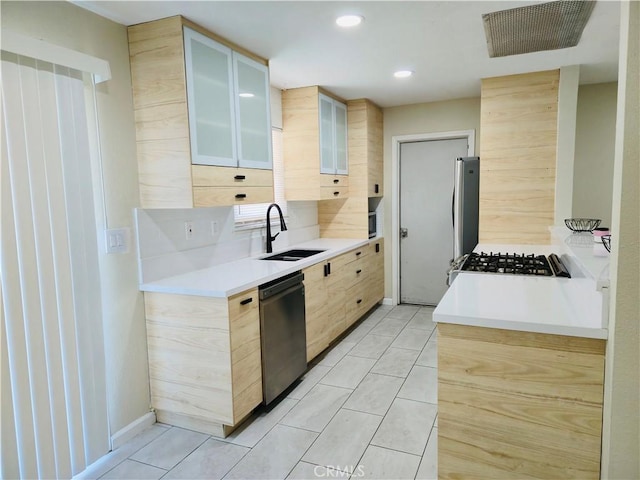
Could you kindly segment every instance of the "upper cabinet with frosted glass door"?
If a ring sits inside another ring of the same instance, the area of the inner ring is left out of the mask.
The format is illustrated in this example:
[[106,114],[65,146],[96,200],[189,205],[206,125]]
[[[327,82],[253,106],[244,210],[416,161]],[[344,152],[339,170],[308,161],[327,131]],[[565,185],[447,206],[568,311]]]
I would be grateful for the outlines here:
[[321,149],[320,152],[320,172],[323,174],[335,174],[348,175],[347,150],[347,109],[346,105],[324,94],[319,94],[320,136]]
[[272,158],[268,62],[179,16],[128,27],[128,32],[136,127],[141,202],[142,208],[182,208],[272,202],[273,198]]
[[317,200],[344,199],[349,197],[349,180],[347,132],[347,109],[345,103],[318,86],[312,86],[286,90],[282,94],[283,122],[283,150],[285,169],[285,195],[288,200]]
[[185,26],[184,31],[187,89],[191,141],[192,163],[199,165],[210,165],[267,169],[271,169],[272,163],[268,67],[261,64]]

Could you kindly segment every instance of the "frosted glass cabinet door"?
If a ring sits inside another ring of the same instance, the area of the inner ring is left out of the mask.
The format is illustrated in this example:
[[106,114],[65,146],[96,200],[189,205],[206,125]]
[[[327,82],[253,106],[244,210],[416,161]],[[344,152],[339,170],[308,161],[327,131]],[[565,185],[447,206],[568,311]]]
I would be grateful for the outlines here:
[[184,33],[187,86],[187,95],[190,129],[192,164],[236,166],[237,162],[235,139],[236,135],[235,131],[232,74],[232,51],[227,47],[219,44],[192,30],[185,28]]
[[320,157],[320,173],[336,174],[334,151],[334,114],[333,99],[324,95],[320,94],[319,97]]
[[236,104],[236,126],[238,134],[238,158],[240,167],[268,169],[272,168],[269,86],[268,70],[267,66],[234,52],[234,75],[236,82],[235,100]]
[[335,154],[336,174],[348,174],[347,147],[347,111],[346,106],[338,102],[334,102],[335,116]]

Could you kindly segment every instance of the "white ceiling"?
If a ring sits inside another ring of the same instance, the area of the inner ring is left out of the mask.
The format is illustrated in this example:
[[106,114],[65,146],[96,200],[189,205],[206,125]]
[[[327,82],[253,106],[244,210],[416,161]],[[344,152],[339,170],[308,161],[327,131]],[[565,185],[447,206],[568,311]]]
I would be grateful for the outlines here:
[[[353,1],[346,2],[308,1],[89,1],[76,0],[77,4],[122,24],[131,25],[179,14],[269,60],[272,84],[280,88],[320,85],[346,99],[367,97],[383,107],[479,96],[481,78],[558,68],[562,66],[580,64],[581,84],[615,81],[617,77],[619,30],[619,1],[598,1],[578,46],[566,49],[489,59],[481,14],[536,3],[531,1]],[[335,17],[347,13],[358,13],[366,18],[360,26],[346,30],[335,25]],[[409,79],[395,79],[391,74],[399,68],[416,71]]]

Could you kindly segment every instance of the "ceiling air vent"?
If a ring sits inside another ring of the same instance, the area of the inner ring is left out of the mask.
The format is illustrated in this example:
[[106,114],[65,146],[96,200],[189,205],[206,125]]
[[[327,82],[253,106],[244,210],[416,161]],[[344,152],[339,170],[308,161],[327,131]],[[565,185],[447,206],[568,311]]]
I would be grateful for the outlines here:
[[494,12],[482,15],[489,53],[489,57],[500,57],[534,52],[572,47],[577,45],[587,22],[595,5],[595,1],[578,1],[564,0],[544,3]]

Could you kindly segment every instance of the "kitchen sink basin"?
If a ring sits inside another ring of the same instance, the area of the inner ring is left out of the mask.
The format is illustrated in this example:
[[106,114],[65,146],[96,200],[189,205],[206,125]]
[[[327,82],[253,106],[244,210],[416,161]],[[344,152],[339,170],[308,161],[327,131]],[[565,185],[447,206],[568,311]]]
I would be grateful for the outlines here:
[[297,261],[323,252],[326,250],[302,249],[293,249],[263,258],[261,260],[289,261]]

